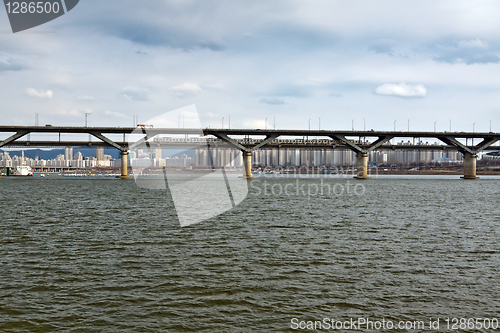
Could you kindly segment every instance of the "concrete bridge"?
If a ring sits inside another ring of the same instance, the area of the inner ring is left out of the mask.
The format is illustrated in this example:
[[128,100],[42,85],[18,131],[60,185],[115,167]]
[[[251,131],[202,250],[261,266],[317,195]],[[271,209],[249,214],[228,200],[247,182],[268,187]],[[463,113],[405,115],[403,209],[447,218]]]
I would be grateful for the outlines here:
[[[476,179],[476,161],[478,153],[488,150],[500,150],[500,146],[493,146],[500,138],[500,133],[486,132],[430,132],[408,131],[383,131],[299,130],[237,129],[191,129],[169,128],[121,127],[78,127],[56,126],[0,126],[0,131],[9,136],[0,142],[0,147],[57,147],[78,146],[113,147],[121,151],[121,178],[130,178],[127,173],[127,157],[129,150],[144,143],[149,147],[182,148],[191,147],[195,145],[206,144],[210,147],[227,147],[239,149],[243,154],[245,170],[245,177],[251,178],[252,151],[262,148],[314,148],[349,149],[355,152],[357,157],[357,174],[355,178],[362,179],[368,178],[368,153],[377,149],[425,149],[430,150],[451,149],[460,151],[464,156],[464,179]],[[61,134],[89,134],[100,141],[61,141]],[[59,135],[59,140],[34,141],[23,138],[31,133],[54,133]],[[393,145],[389,142],[395,138],[407,138],[414,143],[401,145]],[[434,145],[422,144],[422,138],[433,138],[441,141],[443,145]],[[133,143],[126,140],[126,136],[131,134],[142,134],[141,138]],[[158,135],[185,135],[183,139],[163,138],[154,140]],[[112,140],[109,135],[122,136],[123,140]]]

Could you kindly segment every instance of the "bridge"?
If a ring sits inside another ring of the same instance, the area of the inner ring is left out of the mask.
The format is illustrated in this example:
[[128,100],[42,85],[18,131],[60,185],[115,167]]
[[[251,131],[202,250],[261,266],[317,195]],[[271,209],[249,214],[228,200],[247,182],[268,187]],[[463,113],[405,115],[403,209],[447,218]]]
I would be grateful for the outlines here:
[[[6,133],[8,137],[0,141],[0,147],[66,147],[71,146],[114,147],[121,152],[121,179],[129,178],[127,168],[127,156],[130,150],[140,145],[174,148],[183,148],[206,144],[210,147],[228,147],[242,150],[246,177],[251,179],[252,152],[257,149],[264,148],[315,148],[350,149],[356,153],[357,174],[355,178],[368,179],[368,153],[377,149],[425,149],[430,150],[451,149],[460,151],[464,156],[464,179],[476,179],[476,165],[477,155],[483,151],[500,150],[500,146],[493,145],[500,140],[500,133],[488,132],[430,132],[408,131],[387,131],[321,130],[232,129],[204,129],[121,127],[78,127],[56,126],[0,126],[0,133]],[[61,134],[89,134],[100,141],[61,141]],[[59,135],[59,140],[37,140],[23,139],[31,133],[50,133]],[[408,138],[413,140],[413,144],[394,145],[389,142],[395,138]],[[434,145],[422,144],[421,138],[433,138],[441,141],[443,145]],[[141,134],[141,138],[132,143],[126,140],[126,135]],[[185,135],[183,139],[164,138],[158,139],[158,135]],[[111,139],[110,135],[122,137],[122,140]]]

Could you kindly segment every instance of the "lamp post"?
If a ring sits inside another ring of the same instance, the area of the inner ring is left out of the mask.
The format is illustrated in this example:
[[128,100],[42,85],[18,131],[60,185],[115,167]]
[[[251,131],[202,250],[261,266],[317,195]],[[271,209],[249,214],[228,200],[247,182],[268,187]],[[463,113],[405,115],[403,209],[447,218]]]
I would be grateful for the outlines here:
[[223,130],[224,118],[224,117],[222,117],[222,128]]
[[[38,113],[35,113],[35,126],[38,126]],[[28,141],[30,141],[30,132],[27,137],[28,137]]]
[[[394,133],[396,130],[396,121],[398,120],[394,120]],[[394,137],[394,141],[393,144],[397,143],[396,142],[396,140]]]
[[434,124],[434,132],[436,132],[436,127],[437,121],[435,121]]
[[85,115],[85,127],[87,127],[87,126],[88,120],[87,122],[88,115],[93,114],[90,112],[86,112]]
[[309,132],[311,128],[311,118],[309,118]]
[[[475,123],[473,123],[473,134],[475,131]],[[474,147],[474,136],[472,139],[472,144]]]
[[363,126],[365,132],[366,130],[366,121],[364,117],[363,119]]
[[[86,112],[85,115],[85,127],[87,127],[87,126],[88,120],[87,122],[88,115],[93,114],[90,112]],[[91,135],[89,132],[89,143],[91,140]]]
[[265,128],[267,131],[267,124],[268,118],[265,118]]
[[354,131],[354,118],[352,121],[352,131]]
[[321,119],[319,116],[319,130],[321,130]]
[[[184,130],[185,126],[185,117],[186,116],[182,115],[182,127]],[[185,138],[187,139],[188,138],[188,134],[185,134]]]
[[490,132],[492,132],[492,122],[493,121],[489,120],[490,124]]
[[408,119],[408,133],[410,130],[410,119]]

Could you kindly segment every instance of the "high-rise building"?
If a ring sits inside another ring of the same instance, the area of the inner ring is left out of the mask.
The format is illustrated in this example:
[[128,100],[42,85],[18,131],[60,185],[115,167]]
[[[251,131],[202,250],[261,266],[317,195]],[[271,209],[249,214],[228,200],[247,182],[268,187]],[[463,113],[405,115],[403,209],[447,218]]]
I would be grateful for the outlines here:
[[159,146],[158,148],[154,148],[153,153],[154,156],[151,157],[154,159],[161,159],[162,157],[162,150]]
[[73,148],[71,147],[66,147],[65,152],[65,157],[64,155],[65,160],[72,160],[73,158]]
[[99,162],[100,161],[104,160],[104,148],[102,147],[97,147],[96,150],[96,158]]

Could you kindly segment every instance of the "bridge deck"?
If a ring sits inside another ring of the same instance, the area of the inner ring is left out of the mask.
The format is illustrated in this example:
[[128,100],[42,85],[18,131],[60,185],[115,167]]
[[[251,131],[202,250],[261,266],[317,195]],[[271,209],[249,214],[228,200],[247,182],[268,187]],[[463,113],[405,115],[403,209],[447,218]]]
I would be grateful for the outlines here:
[[175,134],[202,135],[212,135],[219,134],[249,136],[262,136],[273,135],[297,137],[307,136],[322,137],[320,136],[328,137],[331,135],[340,135],[350,137],[372,137],[389,136],[396,137],[435,138],[445,136],[449,136],[459,138],[487,138],[500,137],[500,133],[490,132],[451,132],[405,131],[378,131],[370,130],[366,131],[348,130],[308,130],[254,129],[213,129],[207,128],[203,129],[163,128],[117,127],[80,127],[58,126],[0,126],[0,132],[9,133],[16,133],[22,131],[26,131],[32,133],[67,133],[84,134],[94,132],[110,134],[130,134],[134,132],[139,134],[144,130],[150,135],[168,134],[177,135]]

